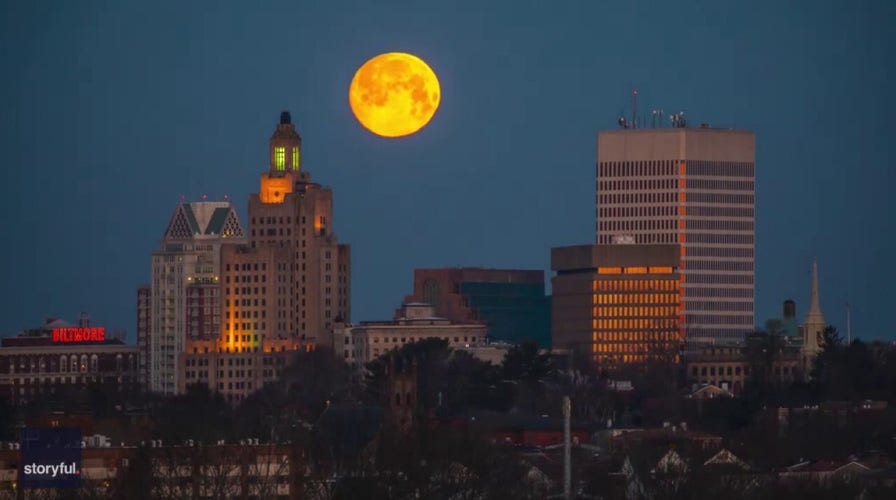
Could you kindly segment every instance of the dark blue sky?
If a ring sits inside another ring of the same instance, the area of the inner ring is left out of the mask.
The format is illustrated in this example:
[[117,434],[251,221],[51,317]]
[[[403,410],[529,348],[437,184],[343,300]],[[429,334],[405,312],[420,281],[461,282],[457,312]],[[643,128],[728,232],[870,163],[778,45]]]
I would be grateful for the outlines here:
[[[0,157],[6,173],[3,219],[0,333],[12,333],[52,315],[72,319],[86,309],[96,322],[135,333],[135,287],[148,280],[151,255],[179,199],[232,197],[246,223],[246,202],[267,162],[266,144],[282,109],[290,110],[304,140],[304,167],[335,192],[335,227],[341,241],[353,245],[353,320],[388,318],[412,286],[412,268],[463,265],[548,269],[550,247],[594,242],[595,132],[614,127],[634,85],[642,92],[639,108],[683,111],[693,121],[754,130],[757,137],[757,322],[779,314],[782,299],[795,298],[801,318],[806,310],[812,256],[819,258],[822,305],[827,319],[845,331],[845,302],[852,302],[854,335],[896,338],[892,301],[896,281],[894,205],[890,198],[896,110],[893,104],[896,2],[888,0],[844,2],[609,1],[547,2],[534,0],[446,2],[380,0],[375,2],[263,2],[260,9],[243,2],[3,2],[0,42]],[[374,54],[404,50],[424,58],[441,78],[441,107],[428,127],[410,138],[387,140],[370,135],[351,116],[346,91],[356,68]]]

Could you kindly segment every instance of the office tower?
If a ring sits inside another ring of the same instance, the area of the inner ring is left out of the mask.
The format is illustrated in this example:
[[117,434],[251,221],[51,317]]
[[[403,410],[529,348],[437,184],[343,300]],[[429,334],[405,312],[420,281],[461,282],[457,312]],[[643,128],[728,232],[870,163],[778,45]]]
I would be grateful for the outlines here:
[[552,339],[554,349],[570,349],[587,353],[603,368],[612,369],[631,364],[643,364],[652,359],[677,361],[681,347],[680,295],[681,283],[677,267],[680,261],[679,246],[674,244],[654,245],[617,244],[613,245],[584,245],[553,248],[551,254],[551,268],[556,274],[552,279]]
[[220,311],[219,289],[221,276],[220,251],[222,244],[229,241],[244,241],[244,233],[235,210],[229,202],[203,202],[178,203],[158,248],[152,255],[151,280],[149,290],[138,290],[138,307],[141,300],[149,300],[149,328],[144,341],[148,346],[149,390],[165,394],[178,393],[179,377],[177,361],[187,341],[214,338],[220,333],[204,322],[201,326],[194,322],[197,304],[195,294],[197,289],[210,299],[201,308],[203,313],[213,317],[216,310]]
[[748,131],[713,129],[705,125],[698,128],[624,129],[598,133],[597,150],[597,244],[625,241],[641,244],[677,244],[680,248],[679,271],[681,275],[684,310],[683,326],[688,347],[721,341],[741,341],[754,327],[754,134]]
[[[404,303],[422,302],[432,305],[437,316],[457,322],[481,321],[487,325],[489,341],[519,343],[529,341],[536,342],[543,347],[550,347],[550,299],[545,295],[544,274],[542,270],[492,269],[466,267],[453,268],[415,269],[414,274],[414,293],[405,298]],[[402,310],[396,312],[396,318],[400,317]]]
[[313,182],[309,173],[301,169],[301,140],[288,112],[283,113],[269,144],[270,160],[269,170],[261,175],[259,193],[250,195],[248,244],[226,248],[224,283],[224,335],[232,347],[239,349],[255,347],[255,336],[260,340],[266,337],[299,340],[303,345],[330,344],[330,332],[333,321],[348,321],[350,314],[350,249],[348,245],[340,245],[333,230],[333,190]]
[[230,402],[238,402],[268,381],[275,379],[282,367],[297,350],[311,350],[317,345],[332,346],[333,323],[350,321],[350,246],[339,244],[333,229],[333,194],[331,189],[312,182],[310,174],[302,169],[302,143],[288,112],[283,112],[269,143],[269,167],[261,176],[259,192],[250,195],[248,206],[248,237],[245,243],[223,245],[221,249],[221,327],[215,340],[190,342],[179,366],[186,374],[181,388],[190,383],[203,383],[225,395]]

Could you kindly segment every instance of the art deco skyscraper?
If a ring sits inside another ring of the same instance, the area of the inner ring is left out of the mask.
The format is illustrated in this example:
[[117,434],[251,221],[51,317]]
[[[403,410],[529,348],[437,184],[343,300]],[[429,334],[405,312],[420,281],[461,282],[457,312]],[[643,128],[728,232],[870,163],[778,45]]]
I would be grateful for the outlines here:
[[301,140],[288,112],[283,112],[269,143],[269,170],[261,175],[259,192],[249,196],[249,243],[245,246],[229,245],[224,248],[224,340],[235,349],[249,349],[265,338],[298,340],[301,345],[328,344],[333,321],[349,321],[350,263],[349,245],[340,245],[333,230],[333,194],[331,190],[311,181],[310,173],[301,170]]
[[598,133],[596,198],[597,212],[597,243],[678,244],[680,248],[680,263],[682,307],[681,332],[687,346],[720,341],[739,341],[754,327],[755,143],[754,133],[747,131],[701,128],[623,129]]
[[178,356],[183,352],[186,342],[217,337],[220,327],[220,282],[221,278],[220,257],[222,244],[227,241],[244,242],[244,233],[234,208],[229,202],[203,202],[177,204],[157,251],[152,254],[151,281],[149,287],[138,290],[138,304],[145,309],[148,303],[148,321],[138,332],[138,341],[145,349],[150,390],[166,394],[176,394],[179,383],[177,364]]
[[221,249],[221,327],[217,339],[189,343],[179,365],[184,374],[180,390],[193,383],[202,383],[222,393],[230,402],[238,402],[267,382],[274,380],[296,350],[309,350],[320,344],[332,344],[332,323],[350,320],[350,250],[348,245],[340,245],[333,230],[333,194],[331,190],[312,181],[309,173],[302,170],[302,143],[288,112],[283,112],[269,143],[269,169],[261,175],[259,192],[249,196],[247,243],[223,245]]

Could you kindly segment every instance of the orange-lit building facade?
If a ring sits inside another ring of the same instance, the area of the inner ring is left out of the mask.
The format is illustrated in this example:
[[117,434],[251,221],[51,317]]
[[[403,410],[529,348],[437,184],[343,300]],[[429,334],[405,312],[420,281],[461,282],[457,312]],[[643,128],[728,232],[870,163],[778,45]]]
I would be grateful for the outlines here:
[[682,325],[681,278],[677,268],[679,257],[677,245],[583,245],[552,249],[551,266],[556,275],[552,278],[552,335],[554,349],[570,349],[588,353],[603,367],[612,368],[630,364],[644,364],[652,357],[678,358],[684,336]]
[[330,189],[312,181],[309,172],[302,171],[301,140],[288,112],[283,112],[269,143],[269,169],[261,175],[259,193],[250,195],[248,207],[247,243],[223,245],[221,249],[220,328],[216,339],[188,343],[178,368],[185,374],[181,389],[192,383],[203,382],[235,402],[257,389],[299,350],[309,350],[320,344],[331,345],[333,324],[350,320],[350,246],[339,244],[333,229],[333,194]]

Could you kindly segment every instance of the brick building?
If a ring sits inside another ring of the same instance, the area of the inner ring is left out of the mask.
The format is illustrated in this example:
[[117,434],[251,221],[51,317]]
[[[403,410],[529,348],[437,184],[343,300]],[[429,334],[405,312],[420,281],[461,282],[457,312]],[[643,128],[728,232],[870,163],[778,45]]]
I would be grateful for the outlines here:
[[139,349],[135,346],[125,344],[121,339],[107,337],[103,327],[91,326],[89,317],[83,313],[77,324],[73,325],[59,319],[48,319],[42,327],[24,331],[15,336],[0,339],[0,394],[16,405],[23,405],[42,395],[54,394],[60,386],[83,388],[92,383],[99,383],[116,387],[121,391],[131,391],[139,388]]

